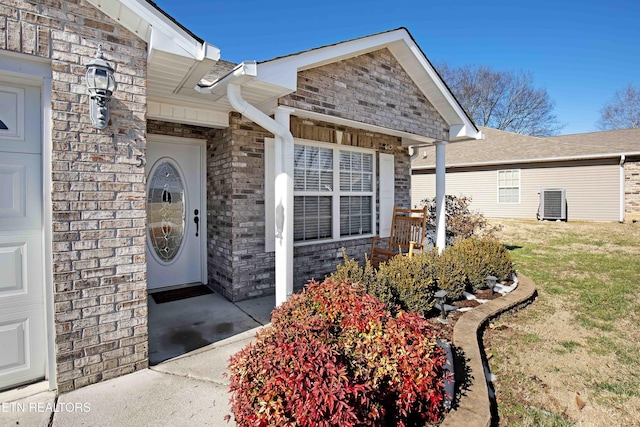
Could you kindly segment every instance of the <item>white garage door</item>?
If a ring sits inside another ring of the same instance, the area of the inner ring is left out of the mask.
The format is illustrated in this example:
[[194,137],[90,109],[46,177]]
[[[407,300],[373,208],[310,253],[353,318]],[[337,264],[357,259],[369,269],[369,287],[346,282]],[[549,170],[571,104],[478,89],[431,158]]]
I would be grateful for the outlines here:
[[41,104],[41,88],[0,78],[0,390],[36,380],[44,377],[46,356],[44,305],[43,255]]

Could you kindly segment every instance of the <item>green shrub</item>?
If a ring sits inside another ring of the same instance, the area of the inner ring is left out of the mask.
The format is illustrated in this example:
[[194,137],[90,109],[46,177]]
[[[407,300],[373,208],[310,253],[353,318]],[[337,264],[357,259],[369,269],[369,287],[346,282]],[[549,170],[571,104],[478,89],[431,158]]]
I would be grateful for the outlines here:
[[464,262],[466,275],[467,275],[471,289],[476,290],[486,287],[485,278],[490,275],[497,277],[499,281],[509,280],[513,271],[513,264],[509,252],[502,244],[495,240],[487,238],[470,238],[455,244],[456,248]]
[[344,248],[342,249],[343,257],[343,263],[336,265],[336,272],[335,272],[329,276],[334,281],[342,281],[346,279],[352,283],[360,283],[366,287],[375,282],[375,271],[365,254],[365,263],[364,267],[361,267],[358,261],[352,258],[349,258]]
[[446,358],[442,349],[437,346],[436,337],[425,319],[417,314],[401,311],[394,317],[382,302],[345,280],[340,283],[327,278],[323,283],[311,282],[301,294],[297,294],[274,310],[271,326],[264,328],[258,333],[256,341],[231,357],[229,364],[230,375],[231,407],[238,426],[382,426],[387,425],[422,426],[426,422],[436,422],[442,417]]
[[435,257],[435,276],[437,287],[448,292],[447,299],[453,301],[459,299],[467,288],[468,282],[464,260],[457,245],[445,248],[440,255]]
[[433,274],[435,261],[435,256],[430,252],[417,255],[410,258],[406,256],[397,256],[385,263],[380,264],[376,277],[377,285],[374,293],[382,293],[386,290],[393,295],[395,303],[404,310],[416,312],[425,315],[433,308],[436,285]]
[[338,281],[347,280],[354,284],[358,283],[361,284],[366,292],[377,297],[382,302],[386,304],[393,309],[399,302],[397,293],[394,292],[394,289],[381,285],[376,278],[376,271],[365,256],[365,264],[363,268],[354,258],[349,258],[343,248],[343,262],[336,267],[336,272],[328,276],[334,281]]

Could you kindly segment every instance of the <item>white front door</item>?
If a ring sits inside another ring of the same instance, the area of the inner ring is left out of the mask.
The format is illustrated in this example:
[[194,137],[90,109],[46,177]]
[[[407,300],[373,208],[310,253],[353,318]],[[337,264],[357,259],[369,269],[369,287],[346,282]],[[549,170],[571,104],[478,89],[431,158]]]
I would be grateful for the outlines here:
[[203,269],[203,256],[206,238],[206,214],[203,194],[204,182],[204,172],[202,164],[204,146],[202,141],[180,138],[172,138],[149,135],[147,147],[147,277],[148,289],[198,282],[206,283],[206,275]]
[[44,250],[43,241],[42,145],[41,120],[41,88],[16,79],[9,80],[0,78],[0,390],[36,380],[45,376],[46,351],[43,257]]

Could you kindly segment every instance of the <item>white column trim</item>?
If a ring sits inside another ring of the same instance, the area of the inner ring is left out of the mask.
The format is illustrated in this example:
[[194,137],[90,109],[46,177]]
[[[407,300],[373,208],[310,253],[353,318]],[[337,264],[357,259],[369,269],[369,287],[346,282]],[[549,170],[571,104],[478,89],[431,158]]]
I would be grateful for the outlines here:
[[436,144],[436,246],[440,254],[443,251],[446,245],[446,189],[445,180],[446,170],[445,149],[447,142],[443,141],[438,141]]
[[[275,140],[275,215],[276,222],[275,261],[275,273],[276,281],[275,285],[276,307],[288,300],[293,293],[293,264],[294,260],[293,233],[293,202],[294,144],[292,138],[286,138],[276,135]],[[275,121],[288,130],[290,129],[290,117],[292,110],[285,107],[278,107],[275,111]]]

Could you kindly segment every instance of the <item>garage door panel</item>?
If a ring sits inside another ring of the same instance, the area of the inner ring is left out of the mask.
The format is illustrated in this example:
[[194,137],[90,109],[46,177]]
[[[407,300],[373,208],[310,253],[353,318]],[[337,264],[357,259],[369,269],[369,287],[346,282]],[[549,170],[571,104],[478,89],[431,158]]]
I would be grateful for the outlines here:
[[0,390],[23,383],[44,377],[46,359],[45,354],[39,344],[43,342],[45,338],[44,316],[41,306],[37,305],[17,310],[3,311],[0,317],[0,366]]
[[27,305],[44,301],[44,291],[41,285],[41,279],[43,259],[41,250],[42,238],[38,233],[26,234],[15,234],[11,236],[0,234],[0,307],[4,310],[14,306]]
[[9,153],[2,153],[0,160],[0,205],[0,230],[24,230],[42,227],[41,198],[41,190],[42,186],[40,181],[41,161],[41,155]]
[[20,317],[15,319],[11,319],[4,322],[0,322],[0,346],[3,350],[0,354],[0,373],[8,373],[11,371],[23,370],[29,368],[28,358],[29,348],[29,319],[24,317]]
[[23,268],[25,265],[24,253],[26,250],[26,243],[22,242],[10,243],[0,244],[0,270],[2,273],[0,276],[0,298],[26,292],[23,273]]
[[46,332],[44,303],[45,299],[43,265],[44,256],[43,235],[42,138],[40,88],[27,84],[21,85],[14,79],[10,82],[0,81],[0,390],[42,378],[45,374],[46,352]]
[[40,88],[32,86],[21,86],[6,82],[0,82],[0,151],[35,153],[41,153],[41,139],[39,122],[40,112]]

